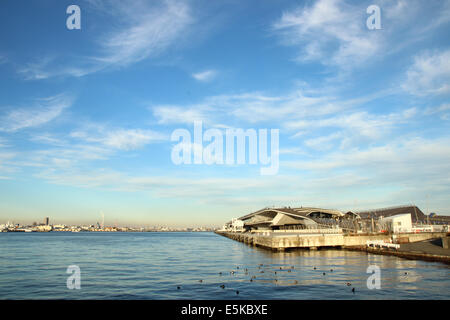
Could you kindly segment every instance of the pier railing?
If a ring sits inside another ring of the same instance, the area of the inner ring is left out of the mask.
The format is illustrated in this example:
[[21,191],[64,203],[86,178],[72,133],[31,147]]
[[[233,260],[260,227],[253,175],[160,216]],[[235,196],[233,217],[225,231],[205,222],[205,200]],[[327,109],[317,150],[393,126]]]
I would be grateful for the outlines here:
[[342,234],[343,230],[340,228],[320,228],[318,229],[296,229],[274,230],[252,230],[251,233],[260,234],[271,234],[269,233],[278,234],[288,234],[286,233],[293,234]]
[[367,241],[366,243],[367,247],[371,247],[376,248],[376,247],[383,248],[383,247],[396,249],[397,251],[400,247],[400,244],[388,243],[387,243],[382,240],[374,240],[370,241]]

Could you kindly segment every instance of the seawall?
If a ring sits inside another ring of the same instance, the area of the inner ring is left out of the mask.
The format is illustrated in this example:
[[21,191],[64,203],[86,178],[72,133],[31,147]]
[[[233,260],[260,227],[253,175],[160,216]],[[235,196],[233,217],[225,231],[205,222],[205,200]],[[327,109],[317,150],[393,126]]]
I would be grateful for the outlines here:
[[[225,237],[251,245],[271,250],[282,251],[300,248],[313,250],[321,248],[342,248],[352,250],[366,251],[371,253],[388,254],[400,256],[407,258],[421,259],[446,262],[450,258],[445,256],[429,254],[425,252],[410,252],[382,249],[367,248],[366,243],[369,241],[380,240],[384,242],[392,242],[392,236],[383,234],[360,235],[334,234],[327,233],[325,234],[314,234],[276,233],[272,232],[264,233],[246,233],[222,231],[216,231],[216,233]],[[437,232],[431,233],[422,233],[418,234],[412,233],[401,234],[394,237],[397,242],[402,243],[412,243],[427,240],[445,237],[447,233]]]

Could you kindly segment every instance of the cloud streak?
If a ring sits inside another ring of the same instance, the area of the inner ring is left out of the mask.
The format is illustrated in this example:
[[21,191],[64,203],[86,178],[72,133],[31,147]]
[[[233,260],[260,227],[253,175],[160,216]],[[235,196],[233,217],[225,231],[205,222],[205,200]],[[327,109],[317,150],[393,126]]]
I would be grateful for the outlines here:
[[48,123],[60,116],[64,110],[70,107],[73,99],[63,94],[58,95],[42,99],[36,100],[33,106],[24,108],[21,107],[17,108],[9,108],[5,113],[0,116],[0,131],[9,132],[13,132],[28,128],[39,127]]
[[369,33],[364,24],[361,23],[361,18],[364,17],[365,11],[361,6],[352,6],[340,0],[320,0],[309,6],[300,7],[293,10],[284,12],[279,20],[273,24],[273,30],[281,35],[284,44],[289,45],[299,46],[301,51],[297,58],[300,62],[319,61],[326,65],[337,65],[341,67],[348,67],[352,65],[361,63],[373,56],[380,50],[381,44],[379,35],[375,33]]
[[414,62],[407,71],[406,76],[406,80],[402,86],[404,90],[412,94],[420,96],[431,95],[442,95],[450,93],[450,50],[444,50],[446,51],[434,52],[424,52],[414,57]]
[[206,71],[195,73],[192,74],[192,77],[197,80],[201,82],[208,82],[213,80],[217,75],[217,71],[213,70],[206,70]]
[[101,11],[115,19],[114,27],[100,36],[96,41],[97,48],[96,53],[90,56],[77,57],[75,62],[68,66],[66,60],[62,61],[56,57],[44,57],[37,63],[28,63],[18,71],[27,80],[39,80],[59,76],[65,76],[82,77],[86,75],[107,69],[115,69],[128,66],[141,61],[158,56],[174,45],[179,43],[182,37],[188,34],[190,25],[195,22],[190,8],[186,2],[175,0],[166,0],[164,1],[108,1],[104,2],[90,1],[93,9]]

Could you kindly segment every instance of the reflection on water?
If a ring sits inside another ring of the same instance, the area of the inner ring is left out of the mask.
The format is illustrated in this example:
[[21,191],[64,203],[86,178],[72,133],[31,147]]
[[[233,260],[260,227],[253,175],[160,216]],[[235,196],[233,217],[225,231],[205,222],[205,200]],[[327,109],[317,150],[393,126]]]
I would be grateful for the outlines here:
[[[273,252],[253,247],[210,233],[2,233],[0,239],[0,299],[83,299],[404,299],[449,299],[449,267],[443,264],[401,259],[397,257],[368,254],[363,252],[336,250]],[[66,289],[67,267],[74,264],[81,268],[81,290],[70,290]],[[368,290],[366,283],[370,274],[366,273],[368,265],[378,265],[381,270],[381,290]],[[350,290],[355,287],[355,294]]]

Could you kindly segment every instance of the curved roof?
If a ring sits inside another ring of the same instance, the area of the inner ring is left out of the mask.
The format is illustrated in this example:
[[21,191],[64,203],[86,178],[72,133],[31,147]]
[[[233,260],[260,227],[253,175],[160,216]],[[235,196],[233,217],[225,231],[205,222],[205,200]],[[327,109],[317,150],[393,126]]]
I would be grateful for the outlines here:
[[337,210],[330,209],[314,208],[307,207],[297,208],[290,208],[287,207],[283,208],[264,208],[255,212],[246,215],[239,218],[241,220],[247,220],[257,215],[272,212],[276,213],[280,213],[295,217],[304,218],[302,219],[313,220],[308,216],[313,213],[325,213],[330,214],[334,216],[340,216],[338,217],[345,215],[341,211]]
[[420,221],[422,222],[426,221],[426,217],[422,211],[416,206],[412,205],[405,206],[399,206],[395,207],[385,208],[370,210],[360,211],[356,213],[363,219],[378,218],[382,216],[385,217],[406,213],[411,213],[412,223],[416,223]]
[[314,208],[310,207],[304,207],[300,208],[294,208],[293,210],[299,213],[306,214],[304,215],[308,216],[313,213],[325,213],[340,217],[345,215],[341,212],[341,211],[333,209]]

